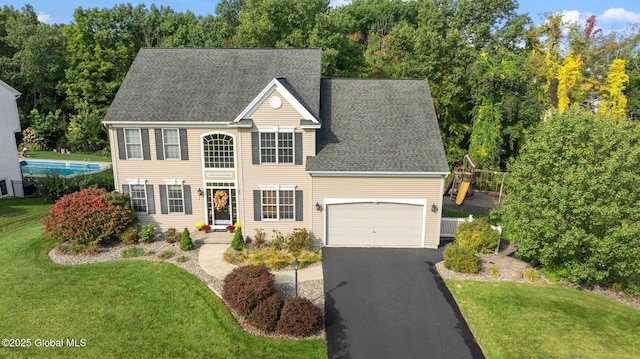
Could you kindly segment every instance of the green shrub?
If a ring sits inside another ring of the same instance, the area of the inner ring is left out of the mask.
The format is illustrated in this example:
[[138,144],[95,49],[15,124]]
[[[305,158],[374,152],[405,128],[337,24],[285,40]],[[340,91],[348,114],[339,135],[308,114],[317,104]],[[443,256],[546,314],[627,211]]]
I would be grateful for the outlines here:
[[151,224],[146,224],[148,225],[142,225],[142,226],[139,232],[139,242],[146,243],[152,242],[155,241],[156,237],[155,232],[156,228],[155,226]]
[[299,252],[304,249],[308,249],[312,245],[312,240],[310,236],[308,231],[305,229],[296,228],[290,233],[285,236],[281,232],[277,230],[273,230],[273,239],[271,240],[270,247],[275,250],[286,250],[295,253]]
[[470,248],[479,253],[490,253],[497,247],[499,238],[499,232],[492,229],[489,221],[487,217],[482,217],[472,220],[474,221],[461,224],[454,235],[456,243],[461,246]]
[[121,240],[123,244],[129,245],[133,245],[134,243],[138,241],[139,237],[138,235],[138,231],[136,227],[132,225],[132,226],[126,228],[120,235],[120,240]]
[[162,259],[166,259],[170,258],[174,255],[174,251],[172,250],[166,250],[162,252],[157,256]]
[[124,258],[138,257],[142,256],[146,253],[145,252],[142,248],[134,247],[128,247],[130,248],[123,249],[121,252],[121,256]]
[[165,233],[165,241],[169,243],[174,243],[180,241],[181,237],[179,233],[177,232],[176,228],[169,228]]
[[241,316],[245,317],[256,307],[258,303],[272,295],[276,291],[275,287],[274,276],[266,266],[244,266],[233,269],[224,279],[222,296],[230,308],[236,311]]
[[183,263],[189,260],[188,257],[184,256],[180,256],[176,258],[176,261],[180,263]]
[[276,328],[277,333],[285,335],[289,335],[299,337],[307,337],[315,334],[323,327],[323,313],[319,308],[306,298],[298,297],[293,298],[287,298],[284,302]]
[[273,232],[273,238],[270,243],[270,247],[274,250],[282,250],[286,249],[286,239],[284,235],[278,230],[274,229]]
[[487,270],[490,275],[494,277],[498,277],[499,273],[498,269],[494,267],[489,267],[488,270]]
[[475,252],[472,248],[462,246],[455,244],[448,244],[443,251],[444,261],[444,266],[449,269],[457,272],[477,274],[480,270],[479,259]]
[[180,249],[184,251],[186,251],[194,249],[194,245],[192,239],[191,239],[189,230],[185,227],[182,233],[182,235],[180,243]]
[[536,281],[540,279],[540,274],[536,269],[532,268],[525,268],[523,272],[523,277],[528,280],[531,281]]
[[66,195],[88,188],[101,188],[109,192],[115,191],[113,172],[113,168],[109,167],[101,172],[91,174],[78,176],[70,178],[64,178],[57,174],[51,173],[37,179],[38,184],[37,187],[45,202],[53,202],[61,198]]
[[242,227],[237,227],[235,230],[234,236],[231,245],[232,248],[237,251],[240,251],[245,248],[245,245],[242,232]]
[[304,249],[308,249],[312,243],[312,240],[310,236],[308,231],[305,229],[295,228],[293,232],[287,235],[287,249],[294,253],[298,253]]
[[279,293],[275,293],[258,304],[247,317],[246,322],[256,328],[267,332],[271,332],[275,330],[280,314],[284,302]]

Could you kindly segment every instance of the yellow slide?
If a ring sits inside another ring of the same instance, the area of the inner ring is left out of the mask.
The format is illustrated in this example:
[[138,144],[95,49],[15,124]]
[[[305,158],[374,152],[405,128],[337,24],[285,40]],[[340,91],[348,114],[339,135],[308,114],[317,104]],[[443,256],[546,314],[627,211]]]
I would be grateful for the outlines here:
[[466,194],[470,185],[470,181],[468,180],[464,180],[461,184],[460,188],[457,194],[456,201],[455,200],[456,205],[461,205],[463,202],[466,196]]

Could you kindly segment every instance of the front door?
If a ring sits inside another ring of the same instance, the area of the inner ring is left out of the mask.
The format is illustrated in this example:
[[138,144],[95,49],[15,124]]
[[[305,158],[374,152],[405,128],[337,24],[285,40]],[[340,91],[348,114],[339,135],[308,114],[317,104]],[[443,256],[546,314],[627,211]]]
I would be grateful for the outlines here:
[[209,200],[210,201],[209,208],[209,222],[213,227],[222,228],[234,223],[236,207],[235,189],[229,188],[214,187],[209,190],[210,195]]

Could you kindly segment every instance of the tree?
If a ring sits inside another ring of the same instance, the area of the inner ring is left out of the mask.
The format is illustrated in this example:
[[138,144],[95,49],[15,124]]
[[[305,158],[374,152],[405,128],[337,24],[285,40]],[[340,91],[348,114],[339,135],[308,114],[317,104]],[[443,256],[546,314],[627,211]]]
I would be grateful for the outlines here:
[[316,15],[328,12],[329,1],[323,0],[309,0],[305,1],[289,0],[247,0],[244,10],[239,15],[239,23],[236,29],[236,45],[247,47],[307,47],[309,36],[315,26]]
[[629,81],[629,77],[625,72],[626,61],[621,59],[615,59],[611,65],[604,84],[601,90],[603,93],[598,109],[601,114],[605,116],[611,116],[617,119],[625,117],[626,111],[627,99],[624,93],[625,86]]
[[43,149],[50,149],[56,147],[64,131],[65,127],[63,119],[61,117],[61,110],[57,110],[54,114],[50,112],[46,115],[42,115],[34,108],[29,115],[31,126],[35,131],[37,136],[38,136],[44,140]]
[[518,254],[527,260],[538,260],[550,272],[576,283],[592,284],[601,283],[618,283],[629,286],[640,285],[640,207],[636,205],[640,200],[636,174],[640,165],[640,125],[626,120],[616,120],[609,117],[602,118],[595,113],[573,106],[563,112],[554,112],[551,118],[535,127],[528,135],[520,155],[508,169],[510,174],[506,180],[507,197],[497,213],[510,240],[521,244]]

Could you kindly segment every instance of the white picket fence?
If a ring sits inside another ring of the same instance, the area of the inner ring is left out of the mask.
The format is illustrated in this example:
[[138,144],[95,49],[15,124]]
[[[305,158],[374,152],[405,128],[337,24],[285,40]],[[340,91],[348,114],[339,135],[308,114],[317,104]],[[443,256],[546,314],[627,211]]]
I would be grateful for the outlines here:
[[[469,215],[469,217],[465,218],[441,217],[441,226],[440,237],[453,238],[456,231],[458,227],[461,223],[469,222],[473,222],[473,215]],[[502,231],[502,226],[490,226],[495,230],[497,230],[501,235]]]

